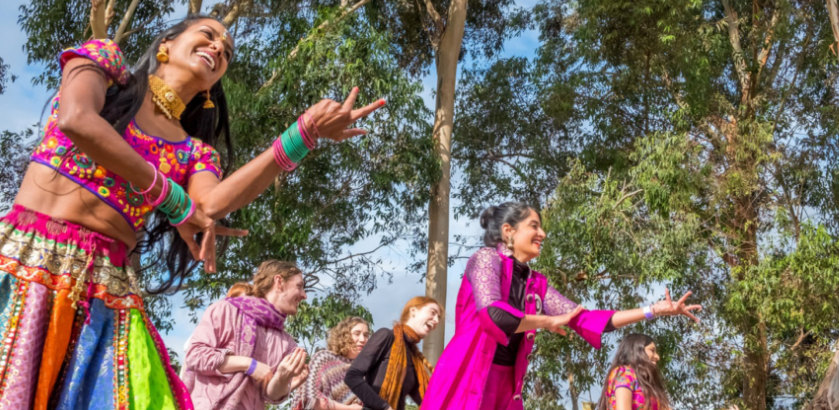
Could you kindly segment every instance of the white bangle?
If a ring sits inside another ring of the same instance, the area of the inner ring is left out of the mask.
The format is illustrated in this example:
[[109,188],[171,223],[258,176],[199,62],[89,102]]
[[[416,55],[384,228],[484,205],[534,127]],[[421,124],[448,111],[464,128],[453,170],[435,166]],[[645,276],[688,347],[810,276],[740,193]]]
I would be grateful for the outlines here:
[[652,308],[651,304],[650,306],[646,306],[642,308],[645,316],[646,320],[651,320],[655,318],[655,315],[652,309]]

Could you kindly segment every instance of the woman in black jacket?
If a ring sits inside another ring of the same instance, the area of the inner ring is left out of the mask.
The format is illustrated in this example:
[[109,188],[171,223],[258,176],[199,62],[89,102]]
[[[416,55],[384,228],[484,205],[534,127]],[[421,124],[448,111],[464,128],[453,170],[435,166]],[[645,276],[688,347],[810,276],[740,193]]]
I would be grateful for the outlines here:
[[436,328],[443,311],[438,302],[431,298],[418,296],[411,299],[403,309],[400,321],[392,329],[384,328],[377,331],[371,338],[350,367],[345,377],[345,382],[367,408],[374,410],[405,410],[405,397],[409,395],[417,404],[421,404],[433,369],[417,348],[417,343]]

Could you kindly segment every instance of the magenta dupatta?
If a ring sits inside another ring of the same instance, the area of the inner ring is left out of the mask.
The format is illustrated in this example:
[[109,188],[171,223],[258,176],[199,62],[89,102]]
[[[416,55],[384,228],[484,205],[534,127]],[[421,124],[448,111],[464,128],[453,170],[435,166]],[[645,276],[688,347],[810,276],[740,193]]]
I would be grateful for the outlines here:
[[[436,366],[422,404],[422,410],[469,409],[479,409],[484,395],[484,389],[498,342],[505,345],[509,342],[505,333],[491,320],[487,309],[490,305],[504,310],[515,316],[545,314],[553,316],[563,314],[574,309],[576,305],[547,284],[546,278],[534,270],[527,281],[524,313],[507,303],[511,285],[513,261],[504,245],[499,245],[497,249],[482,248],[473,255],[468,262],[457,299],[455,335],[446,347]],[[583,311],[568,326],[585,339],[589,344],[599,349],[601,345],[601,336],[614,311]],[[527,331],[518,351],[515,368],[515,391],[507,410],[524,410],[521,393],[535,338],[535,330]]]

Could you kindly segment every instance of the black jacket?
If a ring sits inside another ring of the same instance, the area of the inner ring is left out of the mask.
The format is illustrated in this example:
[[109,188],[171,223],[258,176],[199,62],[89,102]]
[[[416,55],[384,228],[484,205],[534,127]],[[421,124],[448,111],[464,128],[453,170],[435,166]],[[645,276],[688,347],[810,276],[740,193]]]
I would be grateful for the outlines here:
[[[346,374],[344,381],[354,394],[358,397],[365,407],[375,410],[386,410],[389,405],[379,394],[386,372],[394,339],[393,329],[384,328],[375,332],[358,356],[354,360]],[[419,405],[422,401],[419,392],[419,384],[413,364],[411,350],[407,345],[409,342],[406,337],[406,351],[407,369],[405,379],[403,383],[397,410],[405,410],[405,398],[409,395]]]

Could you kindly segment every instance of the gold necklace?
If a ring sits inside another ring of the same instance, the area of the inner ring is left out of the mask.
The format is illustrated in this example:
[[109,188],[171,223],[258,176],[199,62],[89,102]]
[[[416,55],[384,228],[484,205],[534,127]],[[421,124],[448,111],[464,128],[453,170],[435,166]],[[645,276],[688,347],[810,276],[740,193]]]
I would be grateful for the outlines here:
[[180,120],[181,115],[186,107],[180,97],[161,79],[154,75],[149,75],[149,87],[153,95],[152,99],[155,104],[164,114],[170,120],[174,118]]

